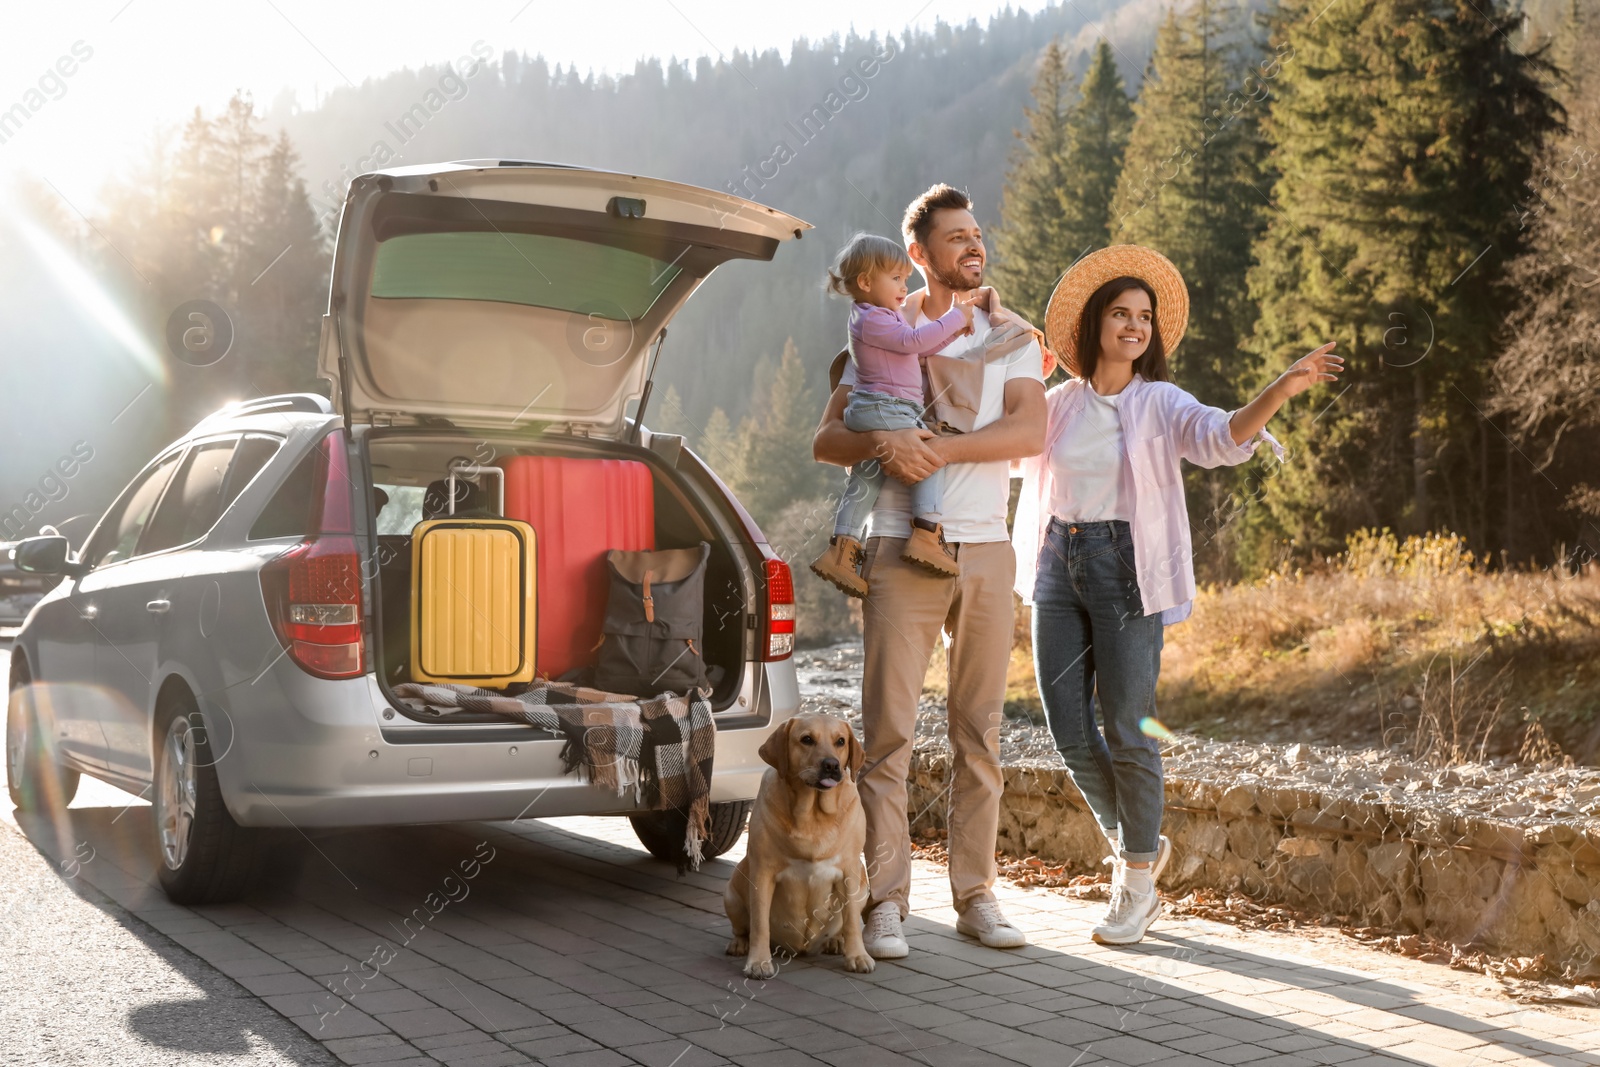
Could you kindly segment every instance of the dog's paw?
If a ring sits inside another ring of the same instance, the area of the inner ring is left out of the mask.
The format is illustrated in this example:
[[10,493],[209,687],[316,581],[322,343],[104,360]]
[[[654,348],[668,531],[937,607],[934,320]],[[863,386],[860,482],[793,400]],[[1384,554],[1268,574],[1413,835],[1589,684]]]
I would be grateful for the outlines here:
[[871,956],[864,952],[856,955],[847,955],[845,959],[845,967],[847,971],[854,973],[870,973],[874,970],[876,962]]
[[726,954],[730,956],[744,956],[748,954],[748,938],[736,935],[729,943],[726,949]]
[[842,937],[837,936],[828,939],[823,942],[820,951],[826,955],[842,955],[844,952],[844,946]]
[[755,960],[747,962],[743,973],[748,977],[763,980],[773,978],[777,972],[777,965],[769,958],[764,960]]

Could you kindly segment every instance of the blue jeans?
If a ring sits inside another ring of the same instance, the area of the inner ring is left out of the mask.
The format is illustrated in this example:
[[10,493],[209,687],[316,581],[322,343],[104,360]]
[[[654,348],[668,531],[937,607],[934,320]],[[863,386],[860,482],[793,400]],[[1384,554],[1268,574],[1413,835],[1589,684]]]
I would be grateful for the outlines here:
[[[922,405],[918,402],[878,392],[852,390],[843,414],[843,422],[848,429],[857,432],[925,428]],[[845,491],[836,511],[834,534],[863,539],[868,518],[877,500],[885,475],[877,459],[869,459],[855,465],[850,470]],[[914,517],[934,521],[941,517],[943,473],[941,469],[910,487],[911,509]]]
[[[1032,628],[1037,683],[1051,733],[1073,780],[1108,839],[1127,862],[1155,861],[1164,803],[1163,775],[1158,743],[1143,727],[1146,717],[1153,720],[1163,634],[1160,613],[1145,615],[1137,582],[1131,530],[1126,521],[1069,524],[1052,517],[1039,555]],[[1104,730],[1095,723],[1097,704]]]

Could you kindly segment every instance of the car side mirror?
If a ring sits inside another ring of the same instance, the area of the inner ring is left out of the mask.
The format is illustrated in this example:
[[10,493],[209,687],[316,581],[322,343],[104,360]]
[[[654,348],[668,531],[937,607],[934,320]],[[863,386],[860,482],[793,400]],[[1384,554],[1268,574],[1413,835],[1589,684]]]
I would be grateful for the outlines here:
[[62,575],[75,577],[87,572],[89,568],[70,558],[70,546],[67,538],[60,535],[45,535],[27,538],[17,543],[12,552],[12,560],[17,570],[28,573],[47,575]]

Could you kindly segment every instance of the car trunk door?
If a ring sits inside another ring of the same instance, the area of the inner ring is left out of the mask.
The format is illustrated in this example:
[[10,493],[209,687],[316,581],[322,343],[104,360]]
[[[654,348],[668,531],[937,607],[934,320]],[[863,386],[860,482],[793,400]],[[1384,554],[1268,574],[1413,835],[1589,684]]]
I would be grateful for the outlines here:
[[727,194],[643,177],[558,166],[476,161],[392,170],[353,180],[341,220],[319,364],[349,419],[381,425],[442,418],[459,427],[500,428],[542,425],[589,436],[619,439],[627,429],[627,407],[645,391],[647,352],[677,310],[711,271],[730,259],[771,260],[781,242],[810,227],[792,216]]

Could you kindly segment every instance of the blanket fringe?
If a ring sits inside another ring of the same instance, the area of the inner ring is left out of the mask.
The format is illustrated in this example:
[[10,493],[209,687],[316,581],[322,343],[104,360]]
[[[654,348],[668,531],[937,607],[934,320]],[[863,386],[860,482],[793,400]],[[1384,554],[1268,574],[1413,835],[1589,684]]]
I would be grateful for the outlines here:
[[703,860],[703,844],[709,831],[710,818],[708,797],[702,796],[692,800],[688,813],[685,849],[691,869],[698,870]]

